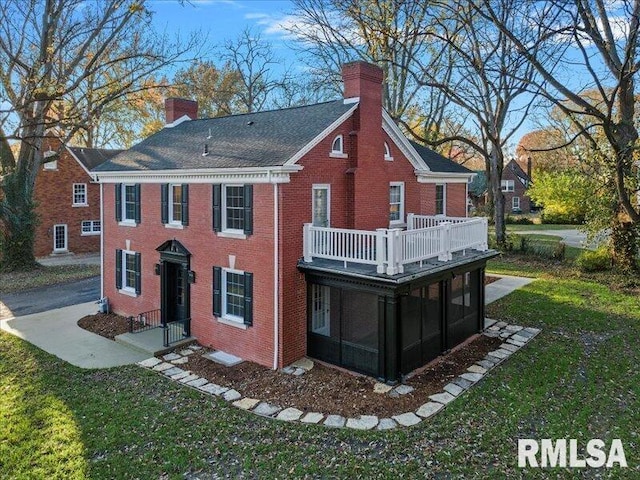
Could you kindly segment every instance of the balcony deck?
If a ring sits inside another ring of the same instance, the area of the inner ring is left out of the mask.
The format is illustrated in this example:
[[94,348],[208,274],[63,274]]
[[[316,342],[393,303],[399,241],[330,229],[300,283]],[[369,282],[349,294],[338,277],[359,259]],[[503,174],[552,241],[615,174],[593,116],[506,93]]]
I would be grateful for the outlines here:
[[461,218],[421,216],[410,214],[407,219],[407,230],[395,229],[381,229],[370,231],[317,227],[307,224],[304,229],[304,253],[299,265],[300,269],[321,270],[395,283],[414,277],[434,274],[476,261],[483,261],[496,255],[496,251],[488,251],[487,242],[488,227],[486,218]]

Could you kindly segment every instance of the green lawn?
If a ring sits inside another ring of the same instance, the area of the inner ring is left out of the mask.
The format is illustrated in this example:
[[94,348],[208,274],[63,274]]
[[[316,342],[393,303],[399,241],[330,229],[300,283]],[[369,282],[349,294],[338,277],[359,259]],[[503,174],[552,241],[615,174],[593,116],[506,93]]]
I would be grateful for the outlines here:
[[579,229],[583,226],[579,225],[551,224],[507,224],[506,227],[507,231],[531,231],[552,230],[556,230]]
[[0,478],[141,478],[228,477],[272,478],[311,477],[374,478],[519,478],[575,478],[581,475],[592,478],[595,472],[568,469],[523,471],[517,468],[517,439],[522,438],[577,438],[584,445],[589,438],[622,439],[629,468],[598,472],[609,478],[640,478],[638,439],[640,423],[640,346],[640,300],[636,294],[608,288],[609,277],[582,277],[561,263],[543,272],[541,262],[518,264],[507,258],[490,264],[490,272],[505,272],[525,272],[539,280],[487,308],[487,316],[544,329],[539,336],[440,414],[416,427],[386,433],[339,430],[282,423],[257,417],[137,367],[90,371],[75,368],[6,333],[0,333]]
[[36,270],[25,272],[0,272],[0,293],[6,293],[15,292],[40,287],[92,277],[100,274],[100,265],[60,265],[58,266],[39,266]]

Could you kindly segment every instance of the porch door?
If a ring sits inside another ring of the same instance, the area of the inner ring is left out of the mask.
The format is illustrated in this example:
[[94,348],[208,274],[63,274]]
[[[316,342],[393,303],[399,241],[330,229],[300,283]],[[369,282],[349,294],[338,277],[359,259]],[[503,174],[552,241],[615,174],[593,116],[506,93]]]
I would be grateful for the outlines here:
[[312,206],[313,218],[313,226],[322,227],[330,227],[330,185],[326,184],[321,185],[313,185],[313,202]]
[[312,301],[311,328],[313,333],[325,336],[330,336],[330,291],[328,286],[313,284],[311,286],[311,303]]
[[53,231],[53,252],[66,252],[68,249],[67,226],[66,224],[55,224]]
[[183,264],[168,261],[164,263],[165,267],[165,278],[163,295],[165,299],[166,313],[165,319],[167,323],[184,320],[187,316],[186,305],[186,279],[186,273]]

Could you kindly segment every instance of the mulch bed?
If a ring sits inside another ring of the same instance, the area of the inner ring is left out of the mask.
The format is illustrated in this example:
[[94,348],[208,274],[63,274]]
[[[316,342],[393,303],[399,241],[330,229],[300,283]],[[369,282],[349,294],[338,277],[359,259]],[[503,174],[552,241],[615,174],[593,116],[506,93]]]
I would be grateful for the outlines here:
[[[429,395],[441,392],[443,387],[490,351],[497,349],[502,341],[481,335],[446,355],[440,357],[408,378],[404,383],[415,388],[412,393],[396,396],[374,393],[373,389],[376,379],[352,373],[316,362],[313,369],[300,376],[291,375],[249,362],[244,362],[233,367],[226,367],[205,358],[201,355],[212,350],[205,348],[190,356],[188,363],[178,366],[220,385],[236,389],[244,396],[259,399],[283,407],[295,407],[304,412],[310,411],[354,417],[364,414],[386,417],[415,410],[427,401]],[[128,324],[125,318],[114,314],[97,314],[82,318],[77,324],[83,328],[112,339],[117,335],[128,331]],[[182,345],[176,352],[186,348]]]

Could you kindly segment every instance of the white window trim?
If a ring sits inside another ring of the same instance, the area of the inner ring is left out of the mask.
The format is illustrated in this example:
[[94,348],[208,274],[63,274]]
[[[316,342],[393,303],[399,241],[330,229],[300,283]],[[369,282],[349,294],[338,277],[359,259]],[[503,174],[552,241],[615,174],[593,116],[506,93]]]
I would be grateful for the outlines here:
[[57,160],[53,160],[51,161],[50,161],[43,163],[43,170],[48,171],[57,171],[58,169],[57,164]]
[[233,315],[227,313],[227,273],[240,274],[244,277],[245,271],[235,269],[227,268],[222,268],[221,279],[221,312],[222,316],[218,319],[221,323],[225,323],[234,325],[242,325],[245,327],[247,327],[244,322],[244,318]]
[[[68,252],[68,225],[66,224],[54,224],[53,231],[53,252],[56,253],[64,253]],[[65,235],[65,248],[61,249],[56,248],[56,228],[59,227],[64,227]]]
[[[182,229],[184,226],[181,221],[175,221],[173,218],[174,211],[173,196],[173,191],[176,186],[182,188],[182,184],[169,184],[168,190],[168,199],[167,203],[168,209],[168,223],[164,226],[168,228],[173,228]],[[182,192],[181,197],[182,199]]]
[[[405,182],[390,182],[388,187],[396,186],[400,186],[401,195],[400,202],[400,211],[399,220],[390,220],[389,223],[390,226],[402,226],[406,224],[404,219],[405,219]],[[391,205],[390,198],[390,192],[389,195],[389,206]]]
[[121,283],[122,287],[118,291],[123,294],[133,297],[137,297],[138,295],[135,289],[135,285],[132,287],[126,286],[126,256],[131,255],[135,256],[137,252],[129,250],[122,250],[121,279]]
[[384,160],[389,161],[393,161],[394,159],[390,152],[389,144],[386,142],[384,142]]
[[[515,196],[513,197],[512,198],[512,210],[519,209],[521,208],[520,196]],[[517,202],[517,207],[516,205]]]
[[[437,193],[437,187],[442,185],[443,189],[443,212],[439,214],[437,212],[435,216],[446,216],[447,212],[447,184],[443,183],[437,183],[435,187]],[[437,197],[436,195],[436,199],[437,201]]]
[[120,226],[133,226],[133,227],[137,226],[135,219],[135,214],[133,219],[126,218],[126,188],[129,186],[134,187],[134,192],[136,184],[132,183],[125,183],[127,184],[122,184],[121,189],[122,187],[121,194],[121,216],[122,220],[119,223]]
[[[342,134],[335,136],[334,138],[331,145],[331,150],[329,156],[332,158],[348,158],[348,156],[344,151],[344,138]],[[340,140],[340,149],[338,150],[334,149],[334,146],[337,140]]]
[[[238,236],[241,235],[246,239],[246,235],[242,229],[233,229],[227,228],[227,187],[239,187],[244,188],[244,184],[226,184],[222,185],[221,200],[221,232],[217,232],[219,236],[226,236],[229,238],[243,238]],[[243,193],[243,202],[247,200],[244,197],[244,190]],[[220,235],[225,234],[227,235]]]
[[[101,233],[101,227],[100,230],[95,230],[95,224],[101,222],[98,220],[84,220],[82,221],[81,222],[81,236],[93,236],[100,235]],[[83,223],[89,223],[90,227],[90,231],[89,232],[85,232],[83,228]]]
[[315,202],[315,190],[327,190],[327,228],[331,226],[331,184],[313,184],[312,187],[311,212],[311,224],[314,220]]
[[501,191],[504,192],[514,192],[515,190],[515,181],[513,180],[501,180]]
[[[88,193],[87,184],[85,183],[73,183],[72,188],[72,206],[75,207],[84,207],[88,206]],[[76,203],[76,186],[83,186],[84,188],[84,202],[80,202]]]

